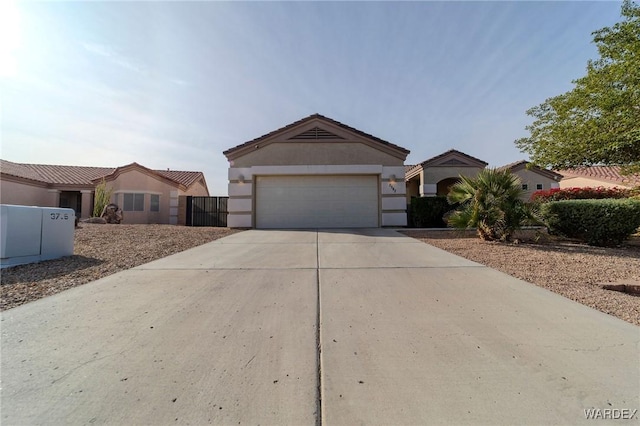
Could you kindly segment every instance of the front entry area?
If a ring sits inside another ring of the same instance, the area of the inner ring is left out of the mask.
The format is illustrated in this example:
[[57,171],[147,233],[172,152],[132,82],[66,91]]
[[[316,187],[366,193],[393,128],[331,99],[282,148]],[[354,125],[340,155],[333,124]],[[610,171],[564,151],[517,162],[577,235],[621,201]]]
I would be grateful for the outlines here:
[[78,218],[83,217],[82,214],[86,213],[84,217],[88,217],[90,212],[82,212],[82,195],[80,191],[61,191],[59,201],[59,207],[64,208],[70,208],[74,210],[76,215]]
[[380,207],[378,175],[297,175],[295,176],[256,176],[256,227],[265,229],[272,228],[290,229],[299,228],[367,228],[379,226]]

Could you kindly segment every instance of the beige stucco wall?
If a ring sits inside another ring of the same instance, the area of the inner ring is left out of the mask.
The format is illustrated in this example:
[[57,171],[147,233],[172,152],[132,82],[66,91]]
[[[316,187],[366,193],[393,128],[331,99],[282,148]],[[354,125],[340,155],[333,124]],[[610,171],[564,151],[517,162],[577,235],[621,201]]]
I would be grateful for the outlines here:
[[180,191],[180,195],[197,196],[209,196],[209,193],[206,187],[199,182],[197,182],[192,185],[185,191]]
[[518,176],[522,184],[526,184],[528,187],[521,198],[526,201],[530,200],[531,195],[538,190],[537,185],[542,184],[542,190],[548,190],[555,187],[558,187],[558,182],[551,178],[547,177],[526,169],[521,169],[511,172]]
[[[112,202],[124,208],[124,193],[144,193],[144,211],[138,212],[130,211],[124,212],[124,223],[160,223],[164,224],[177,223],[178,207],[178,195],[209,196],[208,191],[205,185],[199,182],[195,183],[185,191],[180,191],[177,185],[173,185],[166,180],[135,169],[122,172],[114,179],[107,180],[107,187],[113,190]],[[0,180],[0,203],[9,204],[48,207],[59,207],[61,200],[61,195],[66,198],[70,208],[76,209],[78,200],[81,199],[81,218],[89,218],[93,205],[93,186],[62,185],[53,189],[40,185],[26,183],[2,176]],[[151,194],[160,196],[160,212],[150,212]]]
[[484,167],[472,166],[428,166],[420,172],[420,176],[421,184],[419,188],[419,192],[420,196],[435,196],[438,192],[438,183],[447,179],[458,179],[460,175],[471,177],[475,177]]
[[484,168],[480,167],[464,167],[460,166],[454,167],[453,166],[449,167],[435,166],[437,167],[428,167],[422,171],[422,181],[426,184],[436,184],[444,179],[451,178],[457,178],[461,175],[471,177],[475,177]]
[[3,178],[0,182],[0,203],[6,204],[47,207],[59,207],[54,205],[55,199],[49,191],[45,187],[16,182],[9,180]]
[[560,182],[560,188],[588,187],[602,187],[609,188],[618,187],[627,188],[632,187],[628,185],[611,183],[610,183],[584,177],[577,177],[573,178],[563,178]]
[[[309,175],[354,175],[371,174],[380,176],[380,226],[402,226],[406,225],[404,171],[404,161],[406,154],[392,147],[367,138],[321,120],[314,120],[304,125],[292,128],[235,151],[226,156],[230,160],[229,177],[229,207],[228,226],[241,228],[254,226],[255,222],[254,178],[258,176]],[[295,139],[299,135],[316,126],[334,135],[336,139]]]
[[[123,211],[124,219],[124,223],[131,224],[152,223],[170,224],[171,195],[171,191],[176,191],[177,189],[163,180],[137,170],[130,170],[118,175],[116,179],[107,181],[107,187],[113,188],[114,192],[112,199],[118,206],[124,210],[124,193],[144,193],[144,211]],[[159,202],[159,212],[150,212],[151,194],[160,195]]]
[[243,156],[233,160],[233,167],[269,166],[276,165],[347,165],[358,164],[369,165],[376,164],[387,166],[403,166],[403,160],[362,143],[352,142],[329,143],[312,141],[314,142],[298,142],[274,143],[255,149]]
[[4,178],[0,180],[0,203],[7,204],[48,207],[68,207],[77,210],[79,200],[81,204],[80,208],[83,219],[90,216],[92,204],[92,190],[77,189],[70,186],[62,186],[58,188],[47,188],[44,184],[40,185],[22,181],[15,181],[10,178]]

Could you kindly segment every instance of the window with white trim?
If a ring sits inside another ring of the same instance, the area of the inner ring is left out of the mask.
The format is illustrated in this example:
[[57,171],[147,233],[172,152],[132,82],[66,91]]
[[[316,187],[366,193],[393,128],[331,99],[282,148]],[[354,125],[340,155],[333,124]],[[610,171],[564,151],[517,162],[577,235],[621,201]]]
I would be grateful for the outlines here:
[[159,198],[160,196],[155,194],[151,194],[150,197],[150,211],[153,212],[159,212]]
[[540,184],[536,184],[536,189],[538,190],[542,190],[543,188],[543,184],[539,183]]
[[144,193],[124,193],[123,196],[123,211],[144,211]]
[[528,184],[524,183],[526,184],[522,184],[522,190],[526,191],[527,189],[528,191]]

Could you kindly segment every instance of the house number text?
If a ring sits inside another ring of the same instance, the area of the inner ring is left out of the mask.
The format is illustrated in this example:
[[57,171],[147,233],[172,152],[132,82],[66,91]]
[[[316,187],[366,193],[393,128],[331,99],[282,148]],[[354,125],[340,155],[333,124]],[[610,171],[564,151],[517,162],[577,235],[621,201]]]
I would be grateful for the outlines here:
[[64,214],[58,213],[51,213],[50,216],[52,220],[68,220],[69,218],[69,214],[65,213]]

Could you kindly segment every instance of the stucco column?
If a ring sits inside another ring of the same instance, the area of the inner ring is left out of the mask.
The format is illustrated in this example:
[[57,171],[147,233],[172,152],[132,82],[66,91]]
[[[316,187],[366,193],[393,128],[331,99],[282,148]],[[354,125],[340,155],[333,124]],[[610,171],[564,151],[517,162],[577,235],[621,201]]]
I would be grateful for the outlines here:
[[81,213],[80,218],[82,219],[89,218],[91,213],[92,203],[91,204],[92,199],[92,195],[93,191],[89,190],[81,190]]
[[48,189],[47,191],[49,196],[48,197],[49,199],[46,207],[59,207],[60,205],[60,195],[61,191],[60,190],[52,189]]
[[437,194],[437,184],[425,184],[420,186],[420,195],[421,197],[432,196],[436,196]]
[[178,224],[179,208],[179,191],[171,190],[170,192],[169,209],[169,224],[176,225]]

